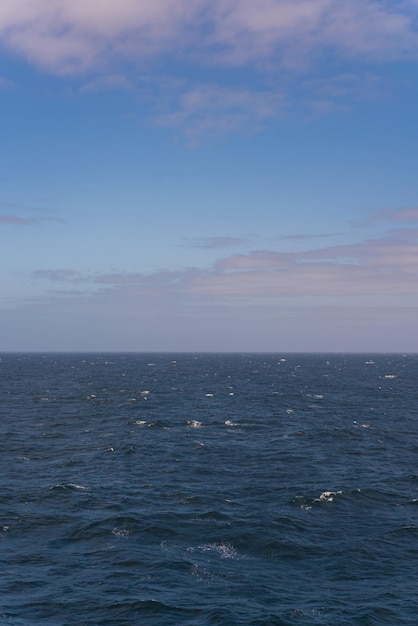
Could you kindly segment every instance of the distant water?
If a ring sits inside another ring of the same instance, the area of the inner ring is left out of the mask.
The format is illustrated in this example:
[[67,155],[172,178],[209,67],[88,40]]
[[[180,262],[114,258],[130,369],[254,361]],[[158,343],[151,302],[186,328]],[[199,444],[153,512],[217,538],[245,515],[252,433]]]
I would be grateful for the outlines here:
[[418,355],[185,354],[87,355],[2,355],[0,363],[1,518],[0,523],[0,624],[23,626],[157,626],[414,625],[418,624]]

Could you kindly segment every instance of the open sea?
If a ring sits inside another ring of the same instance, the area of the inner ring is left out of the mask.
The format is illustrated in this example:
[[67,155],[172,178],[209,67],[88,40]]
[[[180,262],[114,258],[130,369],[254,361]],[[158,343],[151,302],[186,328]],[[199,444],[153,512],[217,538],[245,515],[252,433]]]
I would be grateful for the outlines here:
[[2,354],[0,360],[0,503],[0,625],[14,626],[306,626],[397,626],[418,624],[418,355],[360,354]]

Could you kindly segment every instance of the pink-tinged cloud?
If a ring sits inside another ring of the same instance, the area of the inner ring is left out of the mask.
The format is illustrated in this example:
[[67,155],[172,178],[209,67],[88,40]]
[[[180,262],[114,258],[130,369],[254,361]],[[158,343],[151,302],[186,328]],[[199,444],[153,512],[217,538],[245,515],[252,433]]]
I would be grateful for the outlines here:
[[145,58],[175,48],[184,29],[189,23],[189,16],[195,13],[184,0],[174,3],[169,0],[120,0],[116,3],[111,0],[102,0],[99,4],[92,0],[14,0],[14,3],[1,3],[0,8],[0,37],[6,47],[42,67],[53,72],[64,74],[83,72],[90,69],[104,68],[114,59],[124,58],[141,62]]
[[[278,300],[284,297],[345,297],[354,298],[368,296],[407,296],[416,297],[418,293],[418,240],[387,237],[353,244],[312,249],[299,252],[283,253],[279,251],[263,250],[226,257],[205,270],[187,269],[180,271],[167,270],[149,274],[130,274],[116,273],[83,277],[91,283],[90,290],[98,292],[119,294],[123,298],[152,298],[161,300],[194,302],[229,301],[236,299],[261,303],[266,300]],[[69,283],[79,279],[77,273],[69,270],[37,271],[36,276]]]
[[[418,226],[418,208],[414,208],[388,210],[368,216],[365,220],[353,220],[348,223],[352,228],[369,229],[384,226],[387,230],[387,234],[394,239],[410,239],[416,237],[417,228],[411,226]],[[389,230],[388,228],[392,223],[392,228]]]
[[[295,97],[314,115],[349,108],[352,101],[381,97],[384,92],[377,70],[361,70],[362,64],[386,64],[394,61],[418,59],[418,4],[411,0],[235,0],[91,0],[11,0],[0,3],[0,45],[6,50],[49,72],[60,75],[83,75],[85,82],[81,92],[115,89],[133,89],[152,106],[151,121],[161,127],[177,130],[186,136],[193,145],[203,136],[229,132],[256,132],[288,110]],[[247,87],[229,78],[236,68],[251,68],[260,78],[258,86]],[[335,76],[328,70],[326,79],[317,79],[317,69],[332,55]],[[210,84],[205,76],[214,69],[222,69],[222,84]],[[167,58],[175,69],[175,76],[163,75]],[[340,63],[345,65],[356,63],[355,71],[341,73]],[[189,77],[197,71],[201,71],[202,79],[191,85]]]
[[375,217],[385,221],[402,222],[418,222],[418,208],[408,208],[395,211],[390,211],[378,214]]
[[112,0],[40,0],[14,0],[0,3],[0,38],[6,48],[53,72],[68,73],[103,68],[121,59],[142,64],[148,59],[168,54],[200,60],[205,63],[242,65],[253,63],[299,69],[330,49],[339,57],[379,60],[417,59],[418,46],[416,27],[417,5],[411,0],[400,2],[365,0],[195,0],[120,0],[116,3]]
[[214,56],[218,62],[238,65],[257,62],[276,65],[292,70],[310,66],[313,59],[318,58],[328,50],[332,50],[337,56],[373,60],[391,60],[411,56],[416,57],[417,47],[417,35],[415,29],[416,6],[405,3],[400,4],[377,2],[373,0],[345,0],[341,2],[333,0],[249,0],[220,0],[212,3],[211,17],[213,25],[211,41],[214,49]]
[[0,215],[0,224],[24,225],[31,225],[39,223],[39,220],[27,218],[23,218],[18,216],[10,215]]
[[177,93],[173,93],[169,106],[169,110],[156,115],[153,120],[156,125],[167,128],[180,129],[192,139],[196,138],[207,133],[214,133],[235,130],[244,130],[248,132],[258,130],[265,120],[278,116],[286,107],[285,97],[280,93],[272,91],[257,92],[241,88],[222,87],[212,84],[201,84],[188,87],[179,88]]

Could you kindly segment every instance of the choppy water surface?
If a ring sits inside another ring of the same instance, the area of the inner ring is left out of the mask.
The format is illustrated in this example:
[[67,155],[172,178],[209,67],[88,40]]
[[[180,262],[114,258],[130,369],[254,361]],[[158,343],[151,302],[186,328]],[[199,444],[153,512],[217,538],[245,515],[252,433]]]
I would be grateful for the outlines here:
[[0,363],[1,490],[0,495],[0,624],[17,625],[161,626],[252,625],[416,625],[418,621],[418,435],[417,407],[418,355],[237,355],[205,354],[91,355],[2,355]]

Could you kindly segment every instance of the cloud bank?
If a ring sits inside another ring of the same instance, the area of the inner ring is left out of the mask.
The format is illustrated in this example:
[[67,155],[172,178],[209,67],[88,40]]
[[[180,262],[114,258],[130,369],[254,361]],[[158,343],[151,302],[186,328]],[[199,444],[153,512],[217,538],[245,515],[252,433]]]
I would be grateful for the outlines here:
[[217,260],[202,268],[168,269],[152,272],[114,270],[109,272],[53,267],[34,270],[30,273],[14,273],[12,280],[25,283],[25,296],[13,301],[10,297],[0,309],[0,323],[7,332],[3,333],[3,350],[165,350],[341,351],[413,351],[418,349],[416,326],[418,303],[418,210],[411,208],[370,216],[381,234],[344,245],[331,245],[306,237],[303,250],[288,252],[280,249],[280,240],[274,249],[253,250],[245,253],[231,253],[235,243],[242,249],[241,240],[232,238],[210,238],[188,242],[206,247]]
[[[389,225],[405,219],[417,227],[388,229],[382,236],[350,244],[309,248],[302,251],[284,252],[277,250],[257,250],[242,254],[234,254],[223,257],[205,269],[164,270],[150,274],[134,273],[82,274],[69,269],[59,270],[38,270],[32,276],[38,280],[67,283],[72,287],[76,284],[88,284],[90,293],[95,294],[104,292],[139,298],[159,298],[192,303],[199,303],[244,301],[262,304],[269,300],[279,302],[284,298],[350,298],[354,299],[372,296],[393,297],[416,297],[418,293],[418,213],[415,208],[391,213],[386,219]],[[215,239],[204,243],[220,250],[226,245],[236,241]]]

